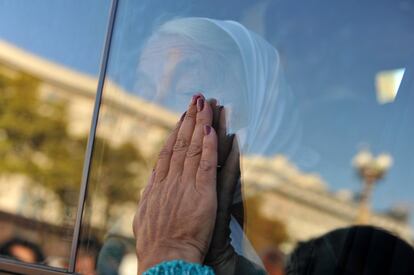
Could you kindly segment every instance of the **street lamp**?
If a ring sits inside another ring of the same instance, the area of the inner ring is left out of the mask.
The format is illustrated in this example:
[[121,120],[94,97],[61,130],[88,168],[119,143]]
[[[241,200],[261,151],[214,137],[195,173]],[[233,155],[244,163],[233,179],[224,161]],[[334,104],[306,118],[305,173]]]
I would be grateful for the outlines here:
[[359,209],[356,221],[359,224],[365,224],[369,223],[370,211],[370,201],[373,187],[377,181],[381,180],[392,165],[393,161],[392,157],[388,154],[380,154],[375,158],[370,151],[366,150],[362,150],[353,158],[352,165],[357,169],[358,173],[362,180],[363,184],[363,189],[361,194],[360,201]]

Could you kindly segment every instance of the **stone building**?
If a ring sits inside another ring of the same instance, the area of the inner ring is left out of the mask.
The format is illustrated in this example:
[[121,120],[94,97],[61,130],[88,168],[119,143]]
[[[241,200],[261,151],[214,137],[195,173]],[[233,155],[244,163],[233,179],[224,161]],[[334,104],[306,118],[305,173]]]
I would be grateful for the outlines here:
[[[329,191],[327,185],[315,174],[307,174],[300,171],[282,155],[269,158],[258,156],[242,156],[244,192],[248,196],[259,192],[265,194],[262,209],[264,215],[279,219],[286,225],[290,238],[287,250],[296,242],[317,236],[335,228],[351,225],[355,221],[359,205],[352,198]],[[66,103],[70,119],[68,124],[70,134],[74,136],[85,136],[89,134],[97,84],[97,77],[89,76],[31,54],[0,40],[0,56],[1,74],[12,75],[20,70],[41,80],[41,96],[45,101],[58,99]],[[157,152],[165,137],[175,124],[178,118],[178,114],[144,100],[124,90],[109,79],[104,86],[103,101],[96,136],[105,137],[115,146],[129,140],[147,156],[151,156]],[[57,203],[54,195],[44,190],[38,190],[38,195],[46,199],[46,205],[34,214],[32,210],[36,196],[25,196],[25,179],[18,175],[0,175],[0,210],[9,213],[0,215],[0,219],[8,215],[21,216],[20,222],[36,220],[40,223],[59,227],[59,220],[53,212]],[[407,221],[379,213],[373,213],[371,219],[372,224],[383,227],[408,240],[412,239],[412,230]],[[130,223],[134,208],[122,208],[123,218],[117,225],[119,233],[131,236]],[[92,225],[99,227],[102,213],[96,212]]]

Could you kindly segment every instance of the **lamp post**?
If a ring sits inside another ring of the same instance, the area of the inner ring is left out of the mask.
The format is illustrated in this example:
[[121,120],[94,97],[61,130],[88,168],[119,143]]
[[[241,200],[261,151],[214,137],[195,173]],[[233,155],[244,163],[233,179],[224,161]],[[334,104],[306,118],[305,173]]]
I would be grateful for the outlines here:
[[373,188],[376,182],[382,179],[393,163],[392,157],[388,154],[379,154],[378,156],[374,157],[370,151],[366,150],[362,150],[353,158],[352,165],[356,168],[359,175],[362,181],[363,185],[358,213],[356,220],[357,224],[365,224],[369,223],[370,213],[370,202]]

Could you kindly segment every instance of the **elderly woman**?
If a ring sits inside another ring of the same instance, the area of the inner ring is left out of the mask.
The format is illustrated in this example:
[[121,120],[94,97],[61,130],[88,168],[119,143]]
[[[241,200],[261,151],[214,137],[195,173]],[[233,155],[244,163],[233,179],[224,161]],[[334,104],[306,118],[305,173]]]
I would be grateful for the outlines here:
[[[243,257],[239,253],[256,262],[260,261],[244,246],[239,248],[230,238],[230,207],[235,204],[242,204],[240,183],[239,146],[242,153],[271,153],[289,144],[295,144],[297,123],[297,118],[291,105],[293,100],[287,89],[283,89],[283,84],[278,53],[270,44],[235,21],[222,21],[205,18],[183,18],[169,21],[160,26],[148,40],[142,52],[138,67],[137,94],[156,103],[176,109],[185,104],[184,100],[197,91],[203,91],[206,96],[217,99],[225,107],[217,106],[216,100],[208,103],[202,94],[194,95],[186,112],[162,150],[151,178],[139,206],[134,223],[140,273],[149,268],[191,268],[206,272],[212,271],[201,264],[205,263],[212,267],[217,274],[246,274],[265,273],[257,265]],[[233,219],[231,229],[233,235],[238,230]],[[291,111],[291,117],[285,114],[288,107]]]

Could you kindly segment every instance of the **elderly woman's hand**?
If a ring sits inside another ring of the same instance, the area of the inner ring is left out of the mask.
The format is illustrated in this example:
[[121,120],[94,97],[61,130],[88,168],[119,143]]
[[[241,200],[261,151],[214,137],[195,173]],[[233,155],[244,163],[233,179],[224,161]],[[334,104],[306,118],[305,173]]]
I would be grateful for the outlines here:
[[136,239],[136,250],[139,262],[139,274],[150,267],[164,261],[179,259],[189,262],[202,263],[209,247],[215,222],[217,206],[216,187],[217,147],[217,136],[212,126],[212,109],[202,95],[196,95],[192,99],[187,111],[167,140],[160,154],[155,168],[141,199],[134,219],[133,228]]

